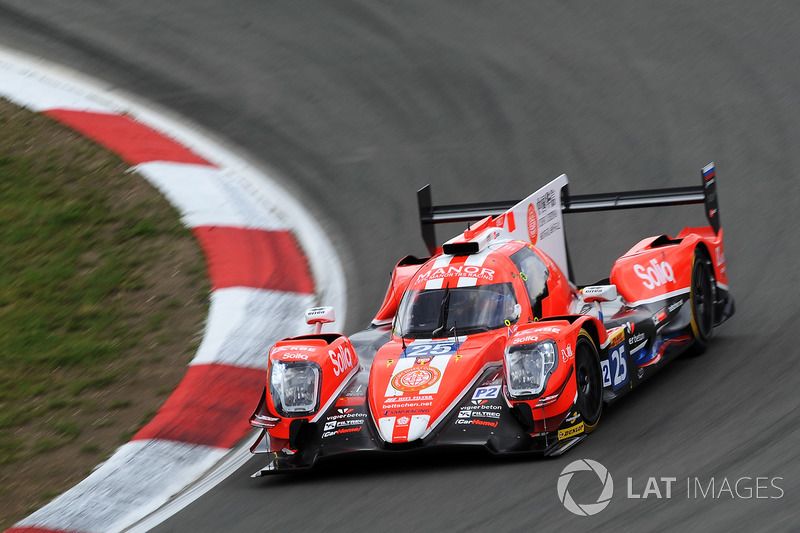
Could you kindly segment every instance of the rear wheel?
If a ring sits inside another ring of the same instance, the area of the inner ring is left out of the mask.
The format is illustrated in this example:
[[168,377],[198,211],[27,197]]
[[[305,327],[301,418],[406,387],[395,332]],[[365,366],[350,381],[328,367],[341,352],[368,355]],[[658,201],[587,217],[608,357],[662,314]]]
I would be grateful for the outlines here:
[[714,324],[715,286],[712,267],[707,255],[702,249],[696,249],[693,258],[690,294],[691,312],[691,325],[694,342],[688,351],[689,355],[699,355],[704,352],[712,336]]
[[603,405],[603,387],[602,372],[598,353],[594,342],[590,336],[585,330],[581,330],[575,347],[575,376],[577,387],[577,396],[576,405],[585,426],[585,432],[589,433],[595,429],[601,416]]

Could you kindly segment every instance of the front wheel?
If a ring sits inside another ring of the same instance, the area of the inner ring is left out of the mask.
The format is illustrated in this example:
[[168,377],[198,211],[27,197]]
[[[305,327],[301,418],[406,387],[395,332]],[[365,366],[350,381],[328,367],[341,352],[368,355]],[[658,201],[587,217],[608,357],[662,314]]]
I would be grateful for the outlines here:
[[583,420],[586,433],[591,433],[597,426],[603,409],[603,387],[602,372],[598,353],[594,342],[589,334],[585,330],[581,330],[576,344],[575,363],[575,376],[577,387],[577,395],[576,406]]

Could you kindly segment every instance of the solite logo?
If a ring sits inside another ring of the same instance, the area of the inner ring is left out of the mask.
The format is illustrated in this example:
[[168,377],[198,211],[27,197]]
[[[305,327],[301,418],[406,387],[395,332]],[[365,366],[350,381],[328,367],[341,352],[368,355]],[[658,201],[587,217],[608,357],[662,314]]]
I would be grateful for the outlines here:
[[[601,464],[595,461],[588,459],[580,459],[569,464],[562,470],[557,483],[557,491],[560,500],[567,510],[577,515],[584,516],[591,516],[600,512],[608,505],[613,494],[613,481],[611,476],[607,469]],[[580,504],[574,501],[568,490],[568,486],[575,473],[581,471],[592,471],[597,475],[602,485],[602,489],[596,501],[592,503]]]

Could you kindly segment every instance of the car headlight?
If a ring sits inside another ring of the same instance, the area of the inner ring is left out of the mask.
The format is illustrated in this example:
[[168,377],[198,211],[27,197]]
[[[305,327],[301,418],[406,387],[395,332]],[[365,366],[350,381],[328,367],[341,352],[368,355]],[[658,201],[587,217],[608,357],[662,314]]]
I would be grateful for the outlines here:
[[528,396],[541,394],[551,373],[557,365],[557,348],[555,342],[550,340],[545,340],[534,344],[514,345],[507,348],[505,352],[506,384],[510,395],[514,397]]
[[287,362],[273,359],[270,374],[270,392],[276,409],[282,416],[300,416],[312,414],[318,409],[320,382],[320,367],[314,362]]

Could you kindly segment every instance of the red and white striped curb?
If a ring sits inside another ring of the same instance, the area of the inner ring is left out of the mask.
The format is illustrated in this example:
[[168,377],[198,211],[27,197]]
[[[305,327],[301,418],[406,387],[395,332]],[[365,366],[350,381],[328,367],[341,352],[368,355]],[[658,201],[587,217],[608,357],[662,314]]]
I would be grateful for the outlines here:
[[[130,528],[223,461],[230,462],[233,446],[250,432],[248,421],[266,379],[267,349],[278,339],[310,331],[302,319],[305,308],[321,304],[336,306],[342,328],[345,308],[344,277],[338,257],[329,241],[299,203],[243,158],[177,120],[111,88],[45,62],[0,49],[0,96],[53,118],[114,151],[157,188],[175,205],[203,248],[212,285],[211,304],[203,340],[183,380],[152,421],[86,479],[7,531],[112,533]],[[244,463],[250,454],[238,452],[242,457],[233,459]]]

